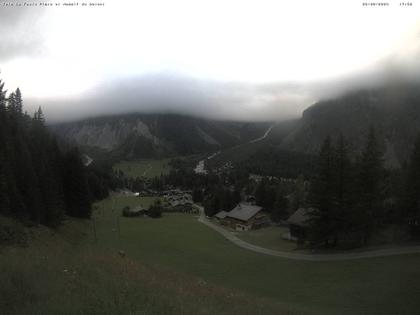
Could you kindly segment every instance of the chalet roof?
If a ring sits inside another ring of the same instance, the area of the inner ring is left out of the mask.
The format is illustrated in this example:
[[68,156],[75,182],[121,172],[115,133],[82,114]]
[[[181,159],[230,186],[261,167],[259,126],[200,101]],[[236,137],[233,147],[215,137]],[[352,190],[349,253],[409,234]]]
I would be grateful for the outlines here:
[[170,200],[170,205],[173,207],[175,207],[179,205],[183,205],[182,204],[179,200],[172,200],[171,202]]
[[308,220],[310,217],[310,212],[311,212],[315,209],[311,208],[300,208],[294,212],[287,220],[288,223],[294,225],[300,226],[302,227],[306,227],[309,225]]
[[243,203],[240,203],[226,215],[228,217],[236,219],[243,221],[247,221],[257,214],[259,212],[262,210],[262,207],[258,206],[251,205]]
[[214,216],[220,219],[224,219],[228,214],[229,213],[225,211],[221,211],[219,212]]

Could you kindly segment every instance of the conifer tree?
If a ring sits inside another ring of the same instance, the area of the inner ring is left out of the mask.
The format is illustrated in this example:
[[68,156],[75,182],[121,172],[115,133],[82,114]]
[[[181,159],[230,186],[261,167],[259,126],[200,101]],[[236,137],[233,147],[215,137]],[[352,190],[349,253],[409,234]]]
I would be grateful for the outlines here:
[[334,162],[334,167],[333,171],[334,175],[334,220],[334,242],[337,243],[338,241],[339,234],[348,233],[353,229],[352,206],[352,191],[353,187],[352,178],[352,168],[348,150],[348,143],[342,134],[340,134],[335,147]]
[[4,159],[5,158],[0,155],[0,213],[5,214],[9,214],[10,212],[10,203],[8,190],[6,178],[5,167]]
[[417,237],[420,236],[420,133],[415,142],[409,163],[408,168],[405,191],[404,213],[410,225],[412,235]]
[[315,209],[312,213],[310,235],[312,242],[317,243],[324,242],[326,246],[335,233],[334,229],[335,227],[335,215],[334,192],[335,188],[334,183],[334,149],[332,144],[331,137],[326,137],[320,151],[319,160],[319,166],[318,175],[311,187],[310,200],[310,205]]
[[381,182],[383,178],[384,172],[382,153],[373,127],[371,126],[364,151],[362,153],[359,172],[358,185],[359,191],[358,195],[359,205],[359,217],[361,228],[363,232],[363,240],[366,244],[376,225],[380,222],[381,216],[381,202],[382,198],[381,189]]
[[273,210],[271,213],[271,218],[274,222],[278,222],[287,218],[288,214],[287,210],[289,205],[288,202],[287,198],[285,197],[285,193],[283,189],[279,188],[276,194],[276,198],[273,206]]
[[20,114],[24,113],[23,112],[23,105],[22,96],[21,92],[19,88],[17,88],[14,94],[15,102],[16,112]]
[[64,158],[63,176],[64,180],[64,186],[67,209],[67,214],[73,216],[85,218],[90,217],[91,211],[91,206],[90,197],[86,175],[84,171],[84,166],[79,153],[80,152],[76,149],[68,151]]
[[[41,107],[36,111],[32,119],[27,114],[23,114],[23,103],[21,93],[19,89],[7,95],[4,89],[4,83],[0,80],[0,212],[22,219],[51,226],[55,226],[59,224],[63,216],[65,208],[73,210],[68,213],[87,218],[90,213],[90,205],[89,190],[86,181],[86,171],[80,159],[79,152],[75,153],[71,163],[66,164],[55,140],[45,126],[45,120]],[[64,185],[69,178],[71,183],[66,192]],[[65,195],[75,197],[69,199],[74,203],[68,204]],[[65,170],[70,170],[71,176],[64,178]],[[77,198],[77,202],[73,201]]]
[[16,100],[14,92],[10,93],[8,98],[7,101],[7,109],[9,113],[13,116],[17,115],[16,114]]

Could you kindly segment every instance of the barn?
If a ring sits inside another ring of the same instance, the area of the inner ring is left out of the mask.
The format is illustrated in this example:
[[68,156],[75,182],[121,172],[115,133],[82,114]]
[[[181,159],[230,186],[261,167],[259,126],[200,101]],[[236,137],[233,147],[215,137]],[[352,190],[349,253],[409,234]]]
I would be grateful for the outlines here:
[[215,217],[220,224],[224,225],[225,223],[225,219],[228,214],[229,213],[225,211],[222,211],[218,212],[215,216]]
[[296,241],[300,242],[304,242],[308,235],[308,231],[310,214],[314,209],[310,208],[299,208],[286,220],[289,225],[289,238]]

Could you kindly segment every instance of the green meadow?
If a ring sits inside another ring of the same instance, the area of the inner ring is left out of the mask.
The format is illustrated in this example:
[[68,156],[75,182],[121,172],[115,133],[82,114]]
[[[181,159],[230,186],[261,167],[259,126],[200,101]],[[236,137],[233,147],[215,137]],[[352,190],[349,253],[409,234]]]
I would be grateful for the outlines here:
[[144,177],[149,178],[158,177],[161,175],[168,174],[171,168],[169,164],[171,159],[162,159],[158,160],[154,159],[152,160],[123,161],[119,162],[114,166],[114,170],[121,171],[127,176],[133,178],[140,177]]
[[[309,262],[289,260],[255,253],[237,247],[212,230],[197,221],[197,216],[185,214],[166,214],[160,219],[142,218],[122,218],[120,210],[122,206],[139,202],[144,204],[152,202],[152,198],[114,197],[97,203],[92,221],[70,221],[57,231],[53,232],[46,230],[27,248],[10,248],[0,253],[2,291],[0,295],[3,299],[1,307],[11,305],[16,309],[14,315],[29,310],[36,314],[71,313],[90,314],[309,314],[417,314],[420,307],[420,255],[406,255],[359,260],[335,262]],[[264,235],[243,235],[246,240],[261,244],[274,242],[276,232],[270,231]],[[74,275],[68,275],[69,270],[75,271]],[[29,300],[34,307],[29,309]]]

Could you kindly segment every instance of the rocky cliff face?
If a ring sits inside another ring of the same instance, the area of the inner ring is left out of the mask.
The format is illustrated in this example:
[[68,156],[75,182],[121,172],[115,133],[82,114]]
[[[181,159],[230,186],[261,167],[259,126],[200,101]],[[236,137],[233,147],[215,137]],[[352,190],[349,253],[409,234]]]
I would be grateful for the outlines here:
[[121,119],[116,123],[111,124],[109,123],[91,123],[89,120],[83,123],[71,124],[60,126],[54,128],[59,134],[74,141],[78,144],[84,146],[89,146],[101,148],[109,151],[115,149],[120,145],[126,141],[128,137],[133,136],[142,137],[151,141],[155,144],[159,144],[159,139],[151,133],[149,127],[139,119],[132,122],[127,122]]
[[133,114],[129,115],[101,117],[68,123],[58,124],[50,127],[56,134],[81,146],[99,148],[126,158],[140,158],[180,154],[189,154],[217,150],[243,143],[263,135],[269,125],[268,123],[253,123],[212,121],[190,117],[177,115],[153,114]]
[[[266,146],[274,146],[285,150],[313,154],[317,154],[322,143],[327,136],[335,137],[342,133],[348,140],[355,151],[361,151],[364,146],[367,134],[371,126],[375,128],[384,152],[385,161],[388,166],[399,167],[408,157],[415,139],[420,132],[420,84],[394,86],[372,90],[357,91],[339,98],[320,102],[305,110],[301,119],[276,124],[266,138],[256,143],[248,143],[252,140],[262,137],[272,123],[254,123],[213,121],[180,115],[158,114],[135,114],[119,116],[102,117],[52,126],[53,130],[59,135],[82,146],[100,148],[124,158],[142,158],[173,155],[181,155],[222,150],[227,148],[236,148],[228,150],[229,160],[235,160],[235,155],[244,156]],[[241,150],[235,149],[241,144]]]

